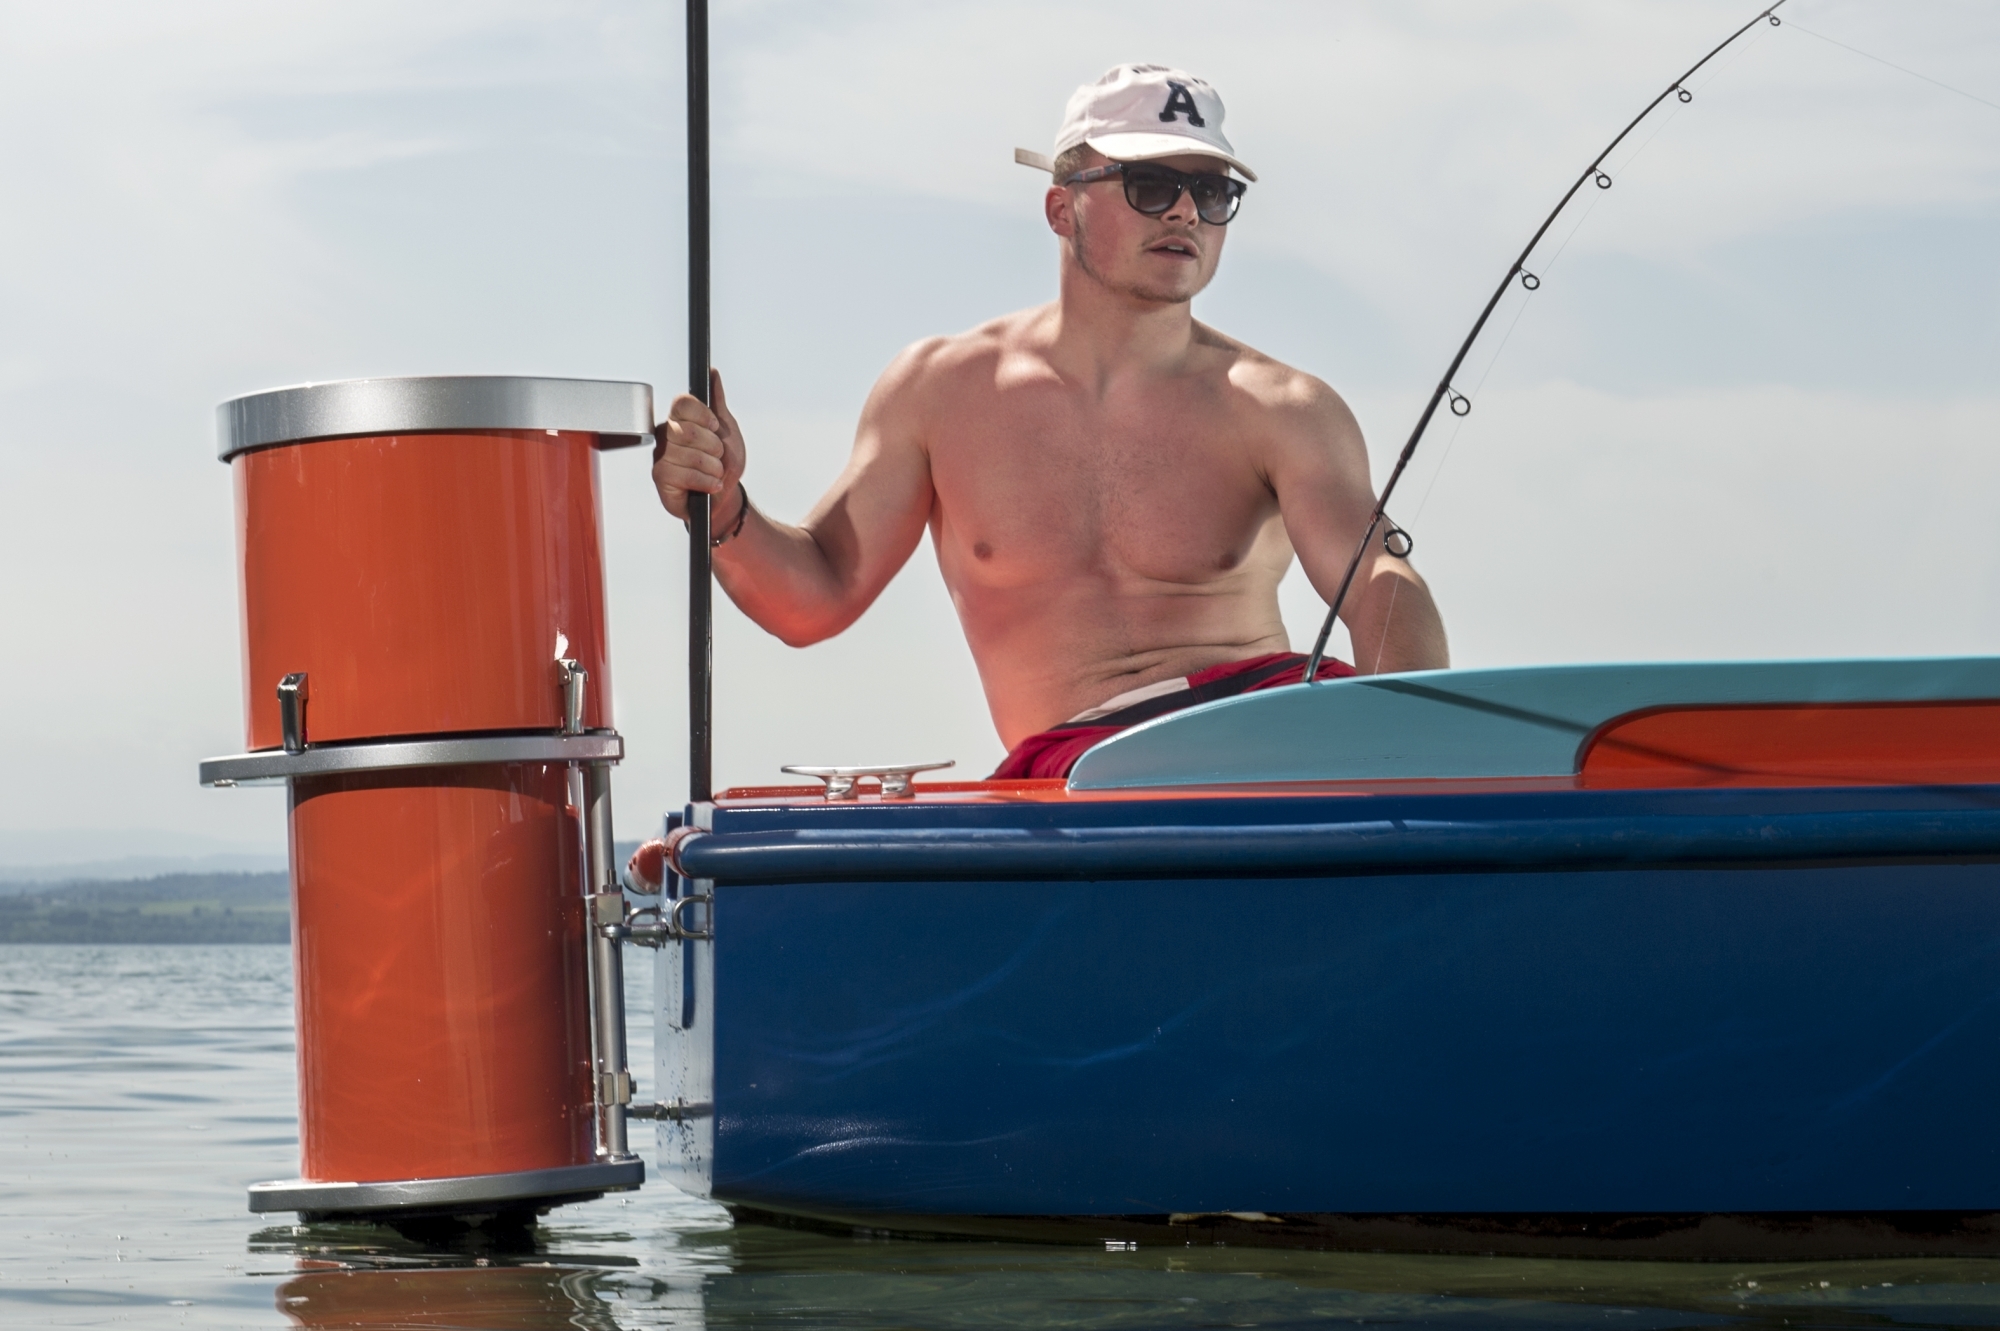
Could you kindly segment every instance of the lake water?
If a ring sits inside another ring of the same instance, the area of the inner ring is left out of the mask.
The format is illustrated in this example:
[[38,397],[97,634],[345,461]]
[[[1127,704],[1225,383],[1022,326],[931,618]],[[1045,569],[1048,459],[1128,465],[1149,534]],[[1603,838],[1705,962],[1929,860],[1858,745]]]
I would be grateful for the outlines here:
[[[244,1211],[244,1184],[297,1173],[289,950],[278,946],[140,947],[0,946],[0,1326],[563,1328],[734,1327],[1611,1327],[1629,1330],[1746,1324],[1801,1327],[2000,1326],[2000,1262],[1930,1261],[1748,1265],[1398,1257],[1162,1246],[1130,1252],[970,1243],[881,1241],[730,1224],[726,1212],[659,1187],[553,1212],[528,1255],[427,1250],[372,1227],[274,1224]],[[634,975],[634,1064],[647,1068],[650,1030]]]

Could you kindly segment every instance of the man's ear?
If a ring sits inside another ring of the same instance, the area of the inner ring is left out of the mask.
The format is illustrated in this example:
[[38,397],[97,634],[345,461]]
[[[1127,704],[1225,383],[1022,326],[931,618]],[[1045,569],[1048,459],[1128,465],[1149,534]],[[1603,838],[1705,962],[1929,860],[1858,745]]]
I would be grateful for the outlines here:
[[1060,237],[1069,238],[1075,234],[1074,197],[1067,188],[1052,185],[1045,195],[1045,217],[1051,230]]

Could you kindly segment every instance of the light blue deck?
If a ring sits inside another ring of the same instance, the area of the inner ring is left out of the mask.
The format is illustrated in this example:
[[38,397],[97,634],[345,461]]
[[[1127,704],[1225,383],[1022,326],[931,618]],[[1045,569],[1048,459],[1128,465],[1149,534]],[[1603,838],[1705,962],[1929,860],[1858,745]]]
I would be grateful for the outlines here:
[[1419,672],[1362,677],[1265,691],[1190,708],[1116,734],[1082,756],[1069,779],[1072,790],[1105,790],[1284,781],[1563,776],[1575,772],[1581,742],[1606,721],[1644,708],[1707,704],[1901,702],[2000,699],[2000,657],[1887,660],[1578,665]]

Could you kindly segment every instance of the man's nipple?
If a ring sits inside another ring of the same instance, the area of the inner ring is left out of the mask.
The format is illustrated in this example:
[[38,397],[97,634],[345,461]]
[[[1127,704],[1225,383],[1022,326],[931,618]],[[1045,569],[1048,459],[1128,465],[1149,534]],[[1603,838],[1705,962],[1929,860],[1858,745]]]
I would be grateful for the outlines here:
[[973,547],[973,553],[976,558],[982,561],[990,560],[993,552],[991,545],[984,540],[975,543]]

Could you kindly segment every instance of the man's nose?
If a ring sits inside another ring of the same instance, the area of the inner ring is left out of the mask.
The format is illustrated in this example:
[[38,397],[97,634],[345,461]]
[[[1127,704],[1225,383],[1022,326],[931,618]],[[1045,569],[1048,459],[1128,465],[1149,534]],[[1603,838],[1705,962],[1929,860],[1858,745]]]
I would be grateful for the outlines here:
[[1191,190],[1183,190],[1166,213],[1161,216],[1163,221],[1175,222],[1192,228],[1198,225],[1199,219]]

